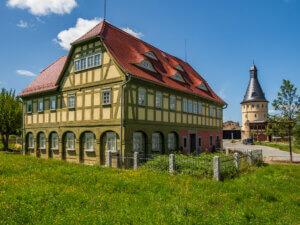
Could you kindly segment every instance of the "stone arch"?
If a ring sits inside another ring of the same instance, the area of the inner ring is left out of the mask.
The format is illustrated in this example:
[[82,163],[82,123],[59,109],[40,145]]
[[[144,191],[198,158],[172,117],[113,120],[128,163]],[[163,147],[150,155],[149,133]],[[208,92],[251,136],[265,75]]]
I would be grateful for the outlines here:
[[151,152],[153,153],[157,153],[164,154],[165,152],[165,143],[164,136],[163,132],[159,131],[154,131],[151,135]]
[[49,142],[48,151],[48,157],[52,159],[54,154],[58,154],[59,152],[59,135],[56,131],[52,131],[52,133],[51,131],[48,137],[48,144]]
[[33,153],[34,151],[35,144],[34,141],[34,134],[32,132],[28,132],[26,135],[25,140],[25,153],[28,154]]
[[67,131],[63,133],[62,138],[62,151],[61,149],[62,155],[61,154],[62,160],[66,160],[67,157],[67,153],[72,155],[76,154],[76,134],[72,131]]
[[172,131],[168,133],[167,138],[167,147],[169,152],[177,151],[179,147],[179,136],[177,132],[176,131]]
[[43,132],[41,131],[37,133],[37,153],[36,151],[37,157],[41,157],[42,154],[46,154],[46,134]]
[[94,132],[90,131],[85,131],[80,134],[79,150],[79,162],[84,164],[85,156],[90,157],[95,157],[96,155],[96,136]]
[[138,152],[146,158],[149,152],[148,151],[148,138],[146,132],[139,130],[135,131],[134,131],[132,135],[132,142],[133,152],[137,151]]
[[105,165],[106,159],[106,155],[107,151],[111,151],[114,153],[119,153],[120,147],[120,138],[119,133],[113,130],[107,130],[102,133],[100,139],[100,163],[101,165]]

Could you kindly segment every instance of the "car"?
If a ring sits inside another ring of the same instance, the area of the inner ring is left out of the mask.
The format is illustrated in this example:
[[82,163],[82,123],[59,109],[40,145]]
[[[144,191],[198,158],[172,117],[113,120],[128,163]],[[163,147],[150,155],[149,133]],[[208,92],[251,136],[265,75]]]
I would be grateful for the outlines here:
[[248,139],[244,139],[243,142],[244,145],[253,145],[254,143],[253,139],[251,138],[246,138]]

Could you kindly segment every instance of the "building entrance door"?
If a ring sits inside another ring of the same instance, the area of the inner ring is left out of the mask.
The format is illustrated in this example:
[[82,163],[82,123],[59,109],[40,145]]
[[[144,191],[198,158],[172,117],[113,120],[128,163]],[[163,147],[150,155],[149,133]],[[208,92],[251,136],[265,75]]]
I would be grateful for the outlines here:
[[196,151],[196,134],[190,134],[190,153],[195,153]]

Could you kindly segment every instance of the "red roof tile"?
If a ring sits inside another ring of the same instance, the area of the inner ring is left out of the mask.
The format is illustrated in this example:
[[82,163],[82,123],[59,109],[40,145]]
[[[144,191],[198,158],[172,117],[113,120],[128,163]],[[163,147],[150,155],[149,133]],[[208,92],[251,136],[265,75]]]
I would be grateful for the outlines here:
[[[219,97],[216,94],[202,77],[187,63],[139,39],[116,27],[104,21],[97,25],[90,31],[75,41],[73,45],[92,38],[100,37],[107,49],[114,58],[120,67],[126,72],[136,77],[169,87],[184,92],[194,94],[221,104],[225,104],[225,102]],[[66,57],[62,57],[57,61],[45,70],[22,92],[21,96],[57,88],[60,80],[59,76],[66,61]],[[137,66],[141,61],[146,59],[151,62],[157,72],[157,74]],[[184,79],[187,82],[185,83],[170,78],[178,72]],[[158,60],[153,59],[144,54],[149,51],[153,52]],[[208,89],[208,91],[200,90],[197,86],[202,83],[204,83]],[[179,65],[183,68],[184,72],[180,71],[175,68]]]
[[25,96],[42,92],[53,90],[57,88],[58,87],[56,83],[62,71],[66,61],[67,57],[63,56],[50,65],[45,69],[33,80],[31,84],[24,89],[21,93],[20,96],[24,97]]

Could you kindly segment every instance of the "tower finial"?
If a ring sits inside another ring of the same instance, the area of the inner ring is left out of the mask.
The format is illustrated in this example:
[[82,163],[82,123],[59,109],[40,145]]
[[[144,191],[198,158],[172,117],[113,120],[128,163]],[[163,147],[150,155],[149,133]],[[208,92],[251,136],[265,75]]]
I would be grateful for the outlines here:
[[107,0],[104,0],[104,17],[103,19],[105,22],[106,18],[107,4]]

